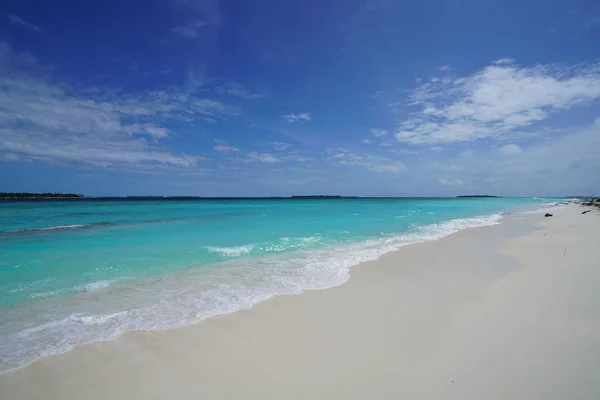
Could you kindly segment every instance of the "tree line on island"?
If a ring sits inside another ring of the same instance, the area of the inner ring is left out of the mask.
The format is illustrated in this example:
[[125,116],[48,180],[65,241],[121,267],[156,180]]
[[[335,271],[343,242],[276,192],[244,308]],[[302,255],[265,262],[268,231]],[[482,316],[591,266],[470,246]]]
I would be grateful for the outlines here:
[[66,193],[38,193],[16,192],[0,192],[0,198],[82,198],[83,196],[82,194]]
[[[0,198],[14,198],[16,199],[21,198],[25,199],[46,198],[83,198],[85,195],[72,193],[40,193],[18,192],[0,192]],[[349,199],[358,198],[355,196],[325,195],[293,195],[290,199]],[[126,199],[203,199],[202,197],[190,196],[127,196]],[[499,196],[481,195],[462,195],[457,198],[493,198]],[[283,199],[283,197],[272,197],[279,199]]]

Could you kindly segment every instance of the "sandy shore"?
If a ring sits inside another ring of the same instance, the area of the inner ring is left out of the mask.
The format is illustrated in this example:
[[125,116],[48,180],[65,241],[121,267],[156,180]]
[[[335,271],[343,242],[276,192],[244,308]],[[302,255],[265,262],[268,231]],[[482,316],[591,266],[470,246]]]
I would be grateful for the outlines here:
[[600,213],[597,209],[582,216],[583,207],[573,204],[556,209],[552,218],[543,218],[541,214],[511,219],[499,225],[466,230],[437,241],[407,246],[378,260],[354,268],[349,283],[332,289],[276,298],[248,310],[206,320],[196,325],[159,332],[128,333],[113,341],[79,347],[68,353],[43,359],[27,367],[0,375],[0,398],[7,399],[305,399],[600,399]]

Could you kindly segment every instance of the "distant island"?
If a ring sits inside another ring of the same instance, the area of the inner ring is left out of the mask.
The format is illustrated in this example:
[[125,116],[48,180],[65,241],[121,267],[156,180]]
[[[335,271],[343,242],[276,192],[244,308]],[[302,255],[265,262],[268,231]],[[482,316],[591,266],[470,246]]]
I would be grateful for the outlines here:
[[457,196],[457,198],[498,198],[501,196],[485,195],[459,195],[461,196]]
[[177,201],[192,200],[209,201],[220,200],[224,201],[235,200],[282,200],[329,199],[354,199],[359,197],[353,196],[327,195],[296,195],[289,197],[214,197],[186,196],[158,196],[154,195],[138,196],[115,196],[105,197],[85,196],[81,194],[67,193],[38,193],[16,192],[0,192],[0,200],[17,199],[29,200],[66,199],[78,199],[92,201],[148,201],[172,200]]
[[[331,195],[294,195],[290,197],[211,197],[189,196],[117,196],[105,197],[85,196],[81,194],[67,193],[39,193],[17,192],[0,192],[0,200],[19,199],[27,200],[64,199],[78,199],[90,201],[122,201],[167,200],[180,201],[191,200],[210,201],[219,200],[223,201],[236,200],[308,200],[331,199],[357,199],[362,197],[353,196]],[[456,198],[497,198],[502,196],[482,195],[461,195]]]
[[38,193],[16,192],[0,192],[0,198],[80,198],[85,197],[81,194],[65,193]]
[[290,197],[292,198],[290,199],[336,199],[353,198],[357,198],[355,197],[350,196],[330,195],[295,195]]

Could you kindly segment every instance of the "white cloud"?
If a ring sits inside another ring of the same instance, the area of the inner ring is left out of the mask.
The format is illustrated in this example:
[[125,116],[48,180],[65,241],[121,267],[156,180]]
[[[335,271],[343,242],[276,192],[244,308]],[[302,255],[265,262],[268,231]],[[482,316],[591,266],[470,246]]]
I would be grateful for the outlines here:
[[168,137],[168,131],[167,129],[162,127],[158,127],[152,124],[144,124],[144,129],[146,133],[157,139]]
[[196,38],[199,36],[201,29],[207,25],[207,22],[202,20],[196,20],[187,24],[175,27],[170,30],[173,32],[188,38]]
[[373,128],[371,130],[372,135],[376,137],[380,137],[385,136],[388,134],[388,130],[385,129]]
[[156,139],[160,139],[165,138],[169,136],[168,131],[166,128],[156,126],[156,125],[149,123],[143,124],[135,123],[130,125],[126,125],[122,127],[123,132],[130,134],[146,134]]
[[[186,109],[180,109],[176,111],[181,115],[183,120],[193,120],[195,115],[206,116],[205,120],[209,120],[213,122],[217,119],[226,116],[232,116],[239,115],[237,111],[233,110],[232,107],[216,100],[203,98],[198,98],[194,99],[190,99]],[[184,106],[184,102],[177,104],[178,107]],[[177,115],[175,112],[171,115]]]
[[255,93],[250,91],[246,87],[239,83],[234,81],[230,81],[222,85],[216,89],[217,93],[224,96],[229,96],[241,99],[256,99],[263,98],[269,96],[265,93]]
[[46,133],[36,133],[21,130],[0,128],[0,153],[11,155],[15,159],[23,161],[59,162],[88,164],[105,167],[110,166],[118,167],[133,166],[142,170],[158,165],[170,165],[184,167],[192,167],[205,158],[199,156],[173,153],[166,149],[153,145],[142,139],[105,138],[89,135],[70,137],[62,135],[50,135]]
[[405,171],[406,167],[402,162],[390,159],[386,157],[374,154],[367,153],[363,154],[356,154],[344,148],[337,149],[329,149],[329,156],[325,159],[331,163],[342,166],[358,166],[363,167],[373,172],[382,173],[396,173]]
[[287,149],[292,146],[288,143],[273,141],[275,142],[270,142],[269,144],[274,150],[279,151],[283,151]]
[[166,166],[192,167],[205,158],[198,155],[175,153],[159,142],[169,136],[168,127],[162,126],[172,120],[194,123],[200,121],[215,120],[236,114],[235,110],[220,101],[202,98],[181,88],[122,95],[105,88],[85,88],[76,90],[71,86],[55,81],[43,66],[38,66],[36,58],[26,53],[15,53],[6,43],[0,42],[0,132],[0,151],[3,160],[16,158],[21,161],[33,161],[86,164],[144,170]]
[[[402,172],[406,170],[406,166],[400,162],[384,163],[370,163],[370,162],[366,164],[362,164],[362,166],[374,172],[383,173],[395,173]],[[355,164],[360,166],[361,164]]]
[[301,121],[307,121],[305,122],[311,121],[312,118],[310,114],[306,113],[302,113],[298,114],[290,113],[291,114],[283,115],[282,118],[287,120],[287,122],[291,123]]
[[449,72],[453,70],[452,66],[450,65],[444,65],[437,67],[437,70],[443,72]]
[[515,62],[515,60],[511,58],[502,58],[492,62],[492,64],[499,65],[503,65],[514,64]]
[[[595,123],[584,127],[566,130],[544,140],[538,141],[518,150],[510,145],[497,149],[464,152],[457,157],[437,163],[433,167],[437,174],[445,174],[452,170],[452,179],[459,179],[472,185],[480,193],[494,192],[505,195],[555,196],[560,195],[593,195],[600,186],[600,174],[594,173],[600,169],[600,123]],[[504,150],[508,150],[508,156]]]
[[365,144],[370,144],[372,141],[366,138],[365,138],[360,141]]
[[505,155],[513,155],[517,154],[522,153],[522,148],[515,144],[508,144],[498,148],[499,152]]
[[31,30],[38,33],[41,33],[41,28],[36,25],[31,23],[24,20],[18,16],[13,14],[9,14],[8,18],[11,24],[20,26]]
[[409,104],[420,107],[420,111],[413,114],[411,118],[402,122],[395,136],[398,141],[413,144],[434,144],[470,141],[483,138],[496,139],[509,139],[525,135],[524,130],[534,123],[545,120],[554,114],[576,106],[600,99],[600,65],[579,66],[567,68],[548,65],[521,68],[504,60],[500,60],[468,77],[447,77],[421,85],[411,92]]
[[308,157],[297,155],[289,155],[284,157],[285,159],[290,160],[301,162],[312,161],[313,159]]
[[256,152],[250,152],[246,154],[246,162],[250,162],[271,163],[276,163],[280,162],[280,159],[273,155],[272,154]]
[[214,150],[222,153],[226,153],[239,152],[240,150],[239,148],[229,145],[227,141],[221,140],[215,140],[216,145],[213,148]]
[[438,182],[446,186],[453,186],[462,185],[466,184],[460,179],[446,178],[438,178]]
[[389,149],[388,152],[393,154],[397,154],[412,155],[419,154],[419,151],[408,149],[400,149],[392,148],[394,149]]

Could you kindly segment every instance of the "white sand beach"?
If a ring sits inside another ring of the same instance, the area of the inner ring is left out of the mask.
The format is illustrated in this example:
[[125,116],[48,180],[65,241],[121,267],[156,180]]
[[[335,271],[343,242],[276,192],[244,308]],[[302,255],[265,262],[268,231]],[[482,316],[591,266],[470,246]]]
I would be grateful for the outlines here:
[[163,331],[127,333],[112,341],[81,346],[65,354],[41,359],[26,367],[0,375],[0,398],[4,400],[21,399],[392,399],[599,399],[600,391],[600,210],[581,215],[587,208],[572,204],[554,209],[551,219],[540,213],[505,220],[499,225],[465,230],[437,241],[406,246],[375,261],[354,267],[349,282],[336,288],[274,298],[248,310],[205,320],[195,325]]

